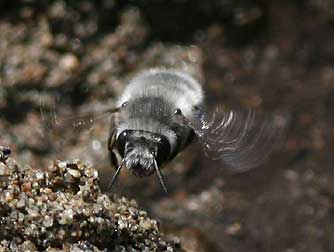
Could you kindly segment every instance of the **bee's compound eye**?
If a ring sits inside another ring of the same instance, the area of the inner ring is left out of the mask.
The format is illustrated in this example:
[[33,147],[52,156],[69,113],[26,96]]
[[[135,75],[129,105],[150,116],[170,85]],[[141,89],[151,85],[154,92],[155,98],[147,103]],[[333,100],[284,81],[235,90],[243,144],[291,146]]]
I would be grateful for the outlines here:
[[123,102],[121,105],[121,107],[126,107],[128,103],[129,102]]
[[179,109],[175,109],[174,114],[177,115],[181,115],[181,113],[182,113],[180,109],[178,108]]

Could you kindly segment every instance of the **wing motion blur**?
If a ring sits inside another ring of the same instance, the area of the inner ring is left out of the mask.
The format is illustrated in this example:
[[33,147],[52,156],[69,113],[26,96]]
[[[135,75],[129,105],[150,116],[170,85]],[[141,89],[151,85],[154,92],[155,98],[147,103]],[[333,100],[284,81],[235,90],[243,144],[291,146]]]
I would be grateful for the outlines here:
[[[92,150],[96,153],[100,152],[100,147],[105,141],[106,136],[102,133],[109,131],[112,114],[118,111],[118,108],[111,107],[107,107],[95,109],[88,112],[77,112],[69,107],[68,111],[64,105],[60,106],[56,99],[50,99],[48,96],[45,100],[41,95],[40,100],[40,112],[42,123],[42,127],[40,132],[46,144],[46,151],[57,155],[57,156],[62,156],[69,146],[78,144],[84,146],[88,148],[84,153],[93,153]],[[103,128],[107,128],[107,130],[100,130]],[[73,148],[74,151],[77,148]],[[54,98],[55,96],[50,97]]]
[[119,111],[119,109],[114,107],[102,109],[98,111],[94,111],[75,113],[70,113],[66,114],[62,113],[56,111],[56,105],[51,106],[46,104],[41,100],[40,103],[40,111],[43,122],[47,130],[58,131],[60,132],[66,128],[70,127],[74,130],[89,130],[93,128],[95,122],[99,120],[103,119],[111,115],[111,114]]
[[284,139],[285,132],[287,121],[283,116],[279,115],[264,116],[259,114],[252,110],[236,111],[225,111],[217,109],[214,113],[204,113],[199,117],[193,119],[190,123],[201,142],[207,155],[214,159],[222,159],[232,171],[241,172],[255,167],[263,163],[275,149],[280,146]]

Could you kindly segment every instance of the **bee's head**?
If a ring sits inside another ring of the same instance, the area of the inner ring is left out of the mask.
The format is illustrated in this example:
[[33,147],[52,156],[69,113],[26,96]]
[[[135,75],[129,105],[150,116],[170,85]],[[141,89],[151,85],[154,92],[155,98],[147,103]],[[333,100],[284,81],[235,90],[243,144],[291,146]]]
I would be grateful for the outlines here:
[[142,177],[151,175],[156,169],[155,166],[155,158],[153,153],[151,153],[147,147],[139,146],[137,146],[130,150],[124,157],[124,162],[126,167],[127,167],[131,174]]
[[130,130],[126,130],[121,133],[117,139],[117,143],[118,149],[120,153],[124,160],[125,165],[131,173],[137,176],[149,176],[161,166],[168,159],[170,152],[170,145],[166,138],[158,134],[153,133],[144,131]]

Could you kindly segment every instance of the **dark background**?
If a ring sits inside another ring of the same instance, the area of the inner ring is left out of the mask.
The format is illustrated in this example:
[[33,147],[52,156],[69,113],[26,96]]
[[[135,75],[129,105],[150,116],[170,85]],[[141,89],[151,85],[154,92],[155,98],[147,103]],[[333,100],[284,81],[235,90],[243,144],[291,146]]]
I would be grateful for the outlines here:
[[65,114],[77,115],[85,111],[96,110],[112,105],[128,80],[138,71],[155,66],[177,67],[192,74],[202,82],[210,105],[224,105],[230,107],[250,107],[264,112],[283,111],[291,120],[285,145],[270,161],[255,170],[240,174],[229,174],[220,162],[207,160],[198,144],[191,147],[164,170],[169,192],[168,196],[163,193],[155,176],[143,179],[130,176],[124,169],[113,191],[117,193],[137,200],[140,206],[148,210],[153,218],[159,219],[166,234],[176,234],[187,251],[269,252],[329,252],[334,251],[334,130],[333,125],[334,101],[334,2],[330,0],[270,1],[193,0],[85,1],[53,1],[0,1],[0,144],[10,146],[14,157],[35,167],[45,167],[50,160],[79,158],[93,162],[101,171],[101,185],[106,184],[114,171],[108,163],[105,144],[109,129],[109,118],[95,121],[93,129],[83,131],[68,124],[60,129],[56,128],[53,113],[60,118]]

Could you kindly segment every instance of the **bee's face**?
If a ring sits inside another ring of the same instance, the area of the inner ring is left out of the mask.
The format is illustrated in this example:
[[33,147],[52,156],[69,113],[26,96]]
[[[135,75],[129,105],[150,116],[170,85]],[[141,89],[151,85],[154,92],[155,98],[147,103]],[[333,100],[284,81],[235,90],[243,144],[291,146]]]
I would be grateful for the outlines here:
[[131,173],[137,176],[148,176],[152,174],[156,169],[166,161],[169,155],[170,148],[168,141],[164,137],[154,134],[150,132],[140,131],[134,131],[128,130],[121,133],[117,139],[117,143],[118,149],[120,153],[124,160],[125,165]]
[[124,157],[125,164],[129,171],[133,174],[140,177],[147,176],[151,175],[155,170],[155,162],[153,154],[149,152],[147,148],[145,148],[137,147],[127,153]]

